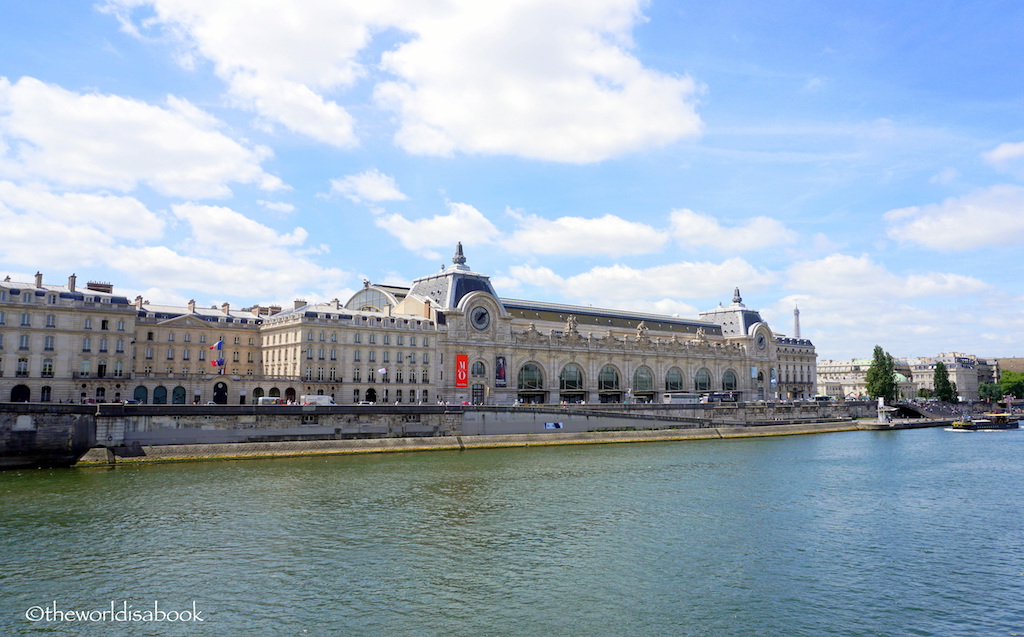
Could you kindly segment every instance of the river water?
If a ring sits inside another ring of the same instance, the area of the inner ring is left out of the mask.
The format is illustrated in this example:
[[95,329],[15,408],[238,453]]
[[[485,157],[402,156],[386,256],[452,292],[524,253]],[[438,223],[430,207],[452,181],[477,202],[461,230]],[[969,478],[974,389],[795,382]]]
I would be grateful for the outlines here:
[[0,472],[0,635],[393,635],[494,636],[585,635],[1024,635],[1024,506],[1024,431],[968,433],[926,429],[726,440],[190,463]]

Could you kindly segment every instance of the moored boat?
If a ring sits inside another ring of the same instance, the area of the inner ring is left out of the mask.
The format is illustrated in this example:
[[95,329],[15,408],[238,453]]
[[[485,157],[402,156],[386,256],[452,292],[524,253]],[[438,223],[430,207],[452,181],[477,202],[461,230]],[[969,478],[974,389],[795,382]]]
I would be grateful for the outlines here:
[[959,430],[977,431],[980,430],[1001,430],[1018,429],[1021,423],[1017,417],[1007,413],[985,413],[982,418],[958,420],[953,423],[953,428]]

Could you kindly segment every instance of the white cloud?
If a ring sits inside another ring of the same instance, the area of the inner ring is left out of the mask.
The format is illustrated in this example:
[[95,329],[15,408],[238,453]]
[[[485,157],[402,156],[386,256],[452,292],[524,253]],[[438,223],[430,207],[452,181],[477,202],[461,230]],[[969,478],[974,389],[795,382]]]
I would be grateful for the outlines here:
[[628,221],[610,214],[599,218],[566,217],[550,220],[531,215],[523,216],[512,213],[518,220],[520,228],[502,243],[510,252],[516,254],[528,253],[539,254],[608,256],[615,257],[650,253],[659,251],[667,240],[664,232],[645,224]]
[[983,293],[990,289],[989,285],[976,278],[957,274],[932,272],[914,273],[904,276],[892,273],[882,264],[876,262],[866,255],[857,257],[843,254],[834,254],[821,259],[795,262],[787,271],[787,287],[812,295],[829,298],[849,298],[860,302],[866,299],[879,299],[888,302],[927,297],[946,297],[953,298],[961,295]]
[[402,125],[395,138],[400,146],[413,153],[443,155],[457,151],[484,154],[513,154],[530,158],[579,163],[598,161],[623,153],[661,145],[699,134],[702,125],[692,102],[699,89],[690,78],[665,75],[645,68],[627,52],[630,30],[640,17],[635,1],[523,0],[514,3],[490,4],[467,0],[412,13],[403,26],[419,36],[382,56],[384,67],[399,79],[378,84],[375,92],[380,102],[402,115]]
[[1001,166],[1018,159],[1024,158],[1024,142],[1018,142],[1016,143],[1002,143],[994,149],[988,152],[983,154],[983,158],[992,165]]
[[173,214],[187,225],[190,234],[178,247],[152,246],[135,248],[125,247],[109,252],[107,261],[113,267],[133,274],[140,281],[163,281],[162,290],[190,289],[226,297],[251,298],[254,289],[270,291],[275,294],[315,294],[322,297],[340,288],[347,274],[336,268],[323,268],[308,257],[320,249],[305,246],[308,234],[303,228],[296,228],[288,233],[280,233],[231,209],[224,207],[183,204],[171,207]]
[[783,332],[790,331],[793,303],[798,297],[801,314],[801,337],[812,339],[821,358],[839,358],[870,357],[872,346],[878,344],[896,356],[934,355],[942,351],[968,351],[979,342],[978,328],[993,311],[984,304],[994,291],[991,285],[973,277],[941,272],[922,272],[899,275],[865,255],[834,254],[821,259],[796,262],[785,273],[785,287],[799,292],[799,296],[791,296],[774,305],[770,315],[785,318],[780,326],[772,326]]
[[[411,153],[436,155],[455,153],[506,154],[563,162],[591,162],[697,135],[702,125],[695,111],[696,83],[690,78],[663,74],[645,67],[629,52],[631,30],[641,18],[638,0],[518,0],[499,4],[465,0],[442,2],[399,0],[357,3],[311,0],[298,3],[240,3],[229,0],[109,0],[104,9],[118,16],[126,31],[137,36],[156,31],[176,42],[184,59],[208,58],[238,103],[291,130],[340,147],[356,144],[355,125],[348,111],[332,99],[342,90],[358,88],[360,79],[372,84],[377,102],[400,115],[397,143]],[[372,64],[373,35],[387,31],[406,37]],[[152,13],[135,19],[140,7],[152,7]]]
[[962,197],[947,199],[941,203],[897,209],[885,213],[884,218],[889,225],[887,237],[905,243],[917,244],[927,248],[944,251],[961,251],[987,247],[1018,245],[1024,240],[1024,187],[1012,185],[997,185],[986,189],[976,191]]
[[[7,181],[0,181],[0,211],[6,211],[13,217],[45,219],[54,223],[77,227],[90,226],[112,238],[136,240],[145,240],[161,237],[165,222],[135,198],[107,195],[72,193],[57,194],[35,187],[23,187]],[[27,226],[31,225],[26,221],[19,221]]]
[[331,180],[331,194],[340,194],[354,202],[359,203],[366,201],[372,202],[389,201],[401,201],[409,199],[406,195],[400,191],[393,177],[384,174],[375,168],[361,173],[347,176],[340,179]]
[[512,266],[507,274],[524,284],[536,286],[550,290],[560,297],[591,304],[694,316],[695,309],[681,299],[708,299],[718,297],[738,286],[747,289],[762,289],[776,281],[776,275],[770,272],[759,270],[740,258],[732,258],[720,263],[685,262],[640,269],[621,265],[598,267],[574,276],[564,277],[545,267]]
[[259,164],[271,155],[267,148],[247,148],[218,131],[218,122],[186,101],[169,97],[165,109],[115,95],[77,94],[26,76],[14,84],[0,77],[0,137],[7,138],[8,152],[0,158],[0,177],[42,180],[67,188],[107,188],[125,192],[145,184],[165,195],[188,197],[228,197],[230,183],[253,183],[269,191],[283,187],[279,179],[264,172]]
[[743,224],[730,227],[722,226],[716,218],[686,209],[673,210],[670,216],[672,236],[682,245],[688,247],[710,247],[725,252],[743,252],[792,243],[796,240],[796,233],[790,230],[777,220],[762,216],[751,218]]
[[271,211],[285,214],[294,212],[296,208],[294,205],[283,202],[275,202],[263,200],[257,200],[257,203],[264,208]]
[[411,220],[397,214],[383,214],[376,216],[375,224],[396,237],[404,247],[413,252],[429,258],[441,258],[437,248],[452,248],[458,241],[474,244],[487,244],[494,243],[498,237],[498,229],[478,210],[471,205],[459,203],[448,203],[449,214],[436,216],[427,219]]

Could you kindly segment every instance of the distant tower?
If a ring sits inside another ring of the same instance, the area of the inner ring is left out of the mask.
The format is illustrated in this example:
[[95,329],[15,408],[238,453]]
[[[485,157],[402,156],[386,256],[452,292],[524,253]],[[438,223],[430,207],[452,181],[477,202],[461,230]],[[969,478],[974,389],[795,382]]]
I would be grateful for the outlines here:
[[794,338],[799,339],[800,337],[800,313],[799,309],[796,305],[794,311]]

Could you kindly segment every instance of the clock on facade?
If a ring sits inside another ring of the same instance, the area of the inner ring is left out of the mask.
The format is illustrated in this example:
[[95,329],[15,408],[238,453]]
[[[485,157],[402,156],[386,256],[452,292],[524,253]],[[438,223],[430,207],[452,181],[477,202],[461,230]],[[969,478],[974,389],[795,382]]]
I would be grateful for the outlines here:
[[470,321],[473,327],[479,330],[485,330],[489,325],[490,317],[487,309],[479,306],[472,309],[470,313]]
[[765,334],[758,334],[756,338],[756,345],[759,350],[764,350],[767,344]]

